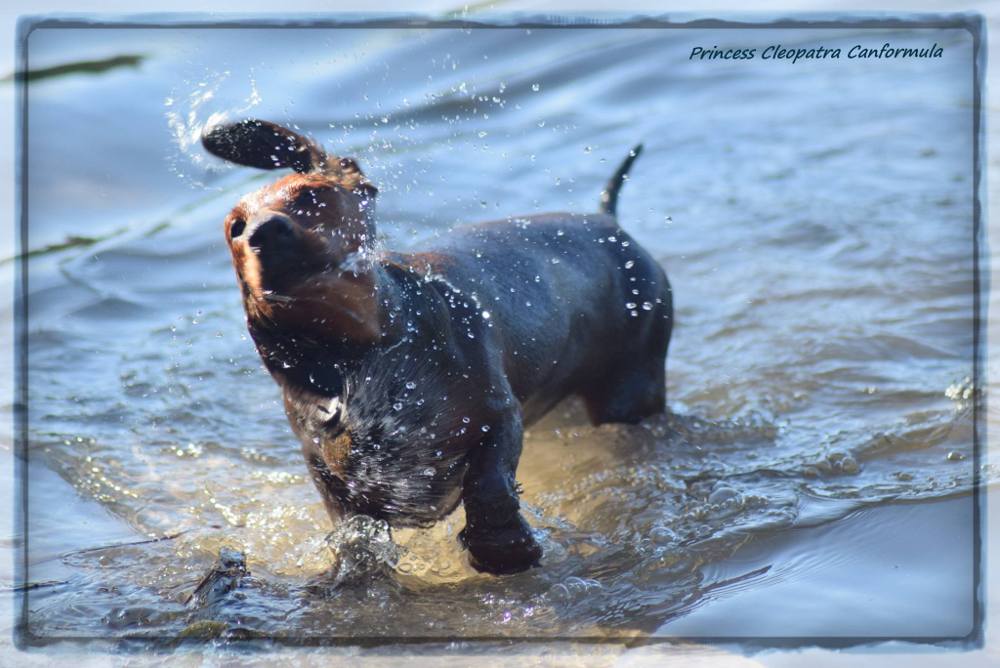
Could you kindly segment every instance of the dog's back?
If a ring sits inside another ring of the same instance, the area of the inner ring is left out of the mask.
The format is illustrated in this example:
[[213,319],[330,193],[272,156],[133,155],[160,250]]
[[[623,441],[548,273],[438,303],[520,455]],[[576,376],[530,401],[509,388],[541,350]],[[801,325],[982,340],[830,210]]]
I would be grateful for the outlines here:
[[[442,290],[460,293],[473,302],[487,325],[484,331],[501,354],[512,390],[522,404],[526,424],[536,420],[566,395],[579,393],[586,399],[594,422],[621,421],[633,422],[645,416],[663,393],[654,390],[659,374],[648,368],[651,395],[648,404],[626,415],[619,410],[613,415],[602,408],[605,385],[623,374],[635,376],[633,360],[664,359],[673,319],[670,285],[661,266],[618,225],[615,216],[601,213],[586,215],[557,213],[495,221],[456,229],[440,247],[411,255],[397,255],[394,259],[422,275],[441,282]],[[458,329],[469,326],[459,321]]]

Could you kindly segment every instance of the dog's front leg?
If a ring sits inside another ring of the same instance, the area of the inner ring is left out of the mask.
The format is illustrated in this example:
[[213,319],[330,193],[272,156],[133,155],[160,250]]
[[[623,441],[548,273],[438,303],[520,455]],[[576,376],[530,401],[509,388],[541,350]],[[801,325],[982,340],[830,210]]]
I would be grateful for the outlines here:
[[534,539],[527,523],[520,514],[515,479],[516,469],[522,446],[523,430],[520,413],[517,409],[505,415],[491,426],[488,436],[469,454],[469,466],[463,482],[463,503],[466,514],[466,526],[460,534],[460,540],[469,551],[471,565],[479,571],[500,574],[516,573],[536,565],[542,554],[541,548]]
[[307,454],[306,458],[309,471],[314,483],[320,494],[329,517],[334,528],[337,528],[346,515],[336,495],[336,489],[343,489],[343,483],[332,474],[320,455],[311,455]]

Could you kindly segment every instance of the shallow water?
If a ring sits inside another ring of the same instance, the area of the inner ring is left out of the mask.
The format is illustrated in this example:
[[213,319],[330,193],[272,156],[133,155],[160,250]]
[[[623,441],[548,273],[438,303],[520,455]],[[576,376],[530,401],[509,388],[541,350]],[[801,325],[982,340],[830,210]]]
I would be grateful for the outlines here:
[[[341,637],[627,636],[665,633],[719,587],[764,588],[759,565],[735,572],[727,560],[790,529],[837,522],[862,508],[956,497],[971,509],[973,476],[973,289],[971,45],[964,32],[620,30],[254,30],[44,30],[30,37],[32,67],[142,54],[139,65],[39,79],[29,89],[29,355],[30,496],[28,582],[57,582],[27,592],[30,629],[40,637],[170,637],[195,630],[299,639]],[[674,287],[676,325],[668,363],[669,416],[635,426],[588,427],[571,401],[530,430],[519,472],[526,514],[547,551],[542,568],[500,579],[474,573],[456,543],[461,512],[430,530],[398,530],[380,568],[359,574],[336,559],[326,536],[331,529],[282,413],[279,393],[249,343],[221,229],[221,218],[240,195],[274,176],[221,165],[204,157],[193,138],[215,114],[286,121],[321,138],[338,155],[354,155],[379,187],[380,229],[388,248],[418,247],[464,222],[550,210],[594,211],[601,185],[631,145],[646,142],[620,203],[622,224],[665,265]],[[879,45],[888,39],[898,45],[936,42],[946,49],[940,60],[701,63],[686,60],[692,45]],[[223,545],[245,550],[251,578],[217,605],[193,610],[184,603]],[[823,567],[826,551],[775,550],[767,567],[788,576]],[[832,533],[843,555],[891,526],[893,514],[873,514],[866,531]],[[971,615],[970,600],[942,602],[942,618]],[[875,580],[886,596],[918,596]],[[161,536],[173,538],[128,546],[88,549]],[[779,609],[782,593],[765,594],[762,601]]]

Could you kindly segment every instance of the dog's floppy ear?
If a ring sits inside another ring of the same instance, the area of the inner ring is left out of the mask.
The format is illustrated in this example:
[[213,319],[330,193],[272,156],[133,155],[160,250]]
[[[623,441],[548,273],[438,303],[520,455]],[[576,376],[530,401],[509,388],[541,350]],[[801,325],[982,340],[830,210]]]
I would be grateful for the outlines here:
[[201,136],[202,145],[211,153],[230,162],[261,169],[291,168],[297,172],[304,173],[323,170],[328,157],[321,147],[313,141],[286,128],[271,122],[253,119],[206,127]]

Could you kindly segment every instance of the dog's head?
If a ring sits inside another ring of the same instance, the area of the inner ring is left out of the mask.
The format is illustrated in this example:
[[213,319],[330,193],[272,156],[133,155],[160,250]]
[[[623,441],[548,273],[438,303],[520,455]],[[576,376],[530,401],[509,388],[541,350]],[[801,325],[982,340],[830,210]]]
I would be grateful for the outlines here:
[[281,318],[321,320],[333,314],[324,313],[325,294],[336,282],[339,293],[358,291],[371,290],[357,270],[374,240],[373,208],[377,189],[369,183],[353,159],[330,156],[315,142],[287,128],[266,121],[248,120],[206,128],[201,141],[209,152],[233,163],[263,169],[291,168],[294,172],[242,198],[224,220],[224,230],[249,317],[270,320]]

